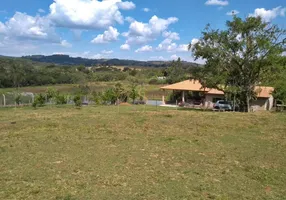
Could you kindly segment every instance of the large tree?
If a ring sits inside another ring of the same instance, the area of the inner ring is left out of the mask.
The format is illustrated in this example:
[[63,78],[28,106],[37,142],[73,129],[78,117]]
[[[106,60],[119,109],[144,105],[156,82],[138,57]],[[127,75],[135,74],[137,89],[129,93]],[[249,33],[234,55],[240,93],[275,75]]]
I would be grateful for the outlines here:
[[202,34],[202,36],[196,44],[190,44],[189,48],[193,53],[196,59],[203,58],[206,62],[204,67],[199,68],[194,72],[194,76],[203,83],[206,87],[215,88],[224,92],[232,97],[236,96],[241,109],[246,111],[250,111],[250,101],[256,97],[255,87],[270,77],[269,75],[279,64],[280,58],[285,50],[286,39],[285,38],[286,31],[277,26],[265,22],[259,17],[248,17],[244,20],[235,16],[232,21],[227,21],[225,30],[212,29],[208,24]]

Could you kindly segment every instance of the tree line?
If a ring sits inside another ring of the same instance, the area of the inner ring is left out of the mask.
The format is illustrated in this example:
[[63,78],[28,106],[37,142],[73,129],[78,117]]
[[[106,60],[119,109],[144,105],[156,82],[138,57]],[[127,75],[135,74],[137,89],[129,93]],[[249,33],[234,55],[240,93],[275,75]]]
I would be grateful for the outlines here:
[[[0,88],[16,88],[30,86],[37,86],[61,84],[74,84],[90,82],[104,82],[119,81],[136,82],[140,84],[146,83],[155,84],[161,84],[172,83],[183,80],[188,78],[188,74],[192,67],[185,67],[180,60],[171,62],[167,68],[137,68],[125,67],[121,69],[114,67],[103,66],[97,67],[87,67],[82,65],[78,66],[62,66],[38,63],[34,63],[28,60],[2,57],[0,60]],[[163,79],[158,79],[158,77],[163,77]]]

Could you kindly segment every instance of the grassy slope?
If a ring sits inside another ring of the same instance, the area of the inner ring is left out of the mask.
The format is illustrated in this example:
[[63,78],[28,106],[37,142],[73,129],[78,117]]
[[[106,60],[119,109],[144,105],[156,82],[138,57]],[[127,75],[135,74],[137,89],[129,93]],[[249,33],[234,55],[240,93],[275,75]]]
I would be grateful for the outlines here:
[[80,110],[71,107],[59,108],[51,108],[47,107],[34,110],[30,108],[0,110],[0,199],[72,199],[76,200],[85,199],[283,199],[286,195],[286,115],[266,113],[247,114],[235,113],[220,113],[166,110],[161,108],[156,112],[154,107],[148,107],[146,113],[142,112],[144,107],[120,107],[120,115],[117,111],[117,107],[87,107]]

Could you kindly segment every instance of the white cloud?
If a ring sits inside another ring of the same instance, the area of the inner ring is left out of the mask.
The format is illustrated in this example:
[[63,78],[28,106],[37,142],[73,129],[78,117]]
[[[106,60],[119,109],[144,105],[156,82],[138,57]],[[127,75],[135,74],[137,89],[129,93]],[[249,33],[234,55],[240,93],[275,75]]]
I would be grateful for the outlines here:
[[110,26],[107,31],[106,31],[102,34],[99,35],[91,41],[92,43],[97,44],[109,43],[110,42],[115,41],[119,38],[117,37],[121,34],[117,31],[117,29]]
[[143,52],[152,52],[153,50],[152,46],[148,45],[144,45],[146,46],[143,46],[135,51],[136,53]]
[[112,54],[114,52],[111,50],[104,50],[100,53],[105,54]]
[[158,51],[175,52],[187,52],[188,50],[188,45],[186,44],[181,44],[179,45],[172,41],[175,40],[179,40],[179,37],[177,33],[165,32],[163,34],[164,37],[168,37],[160,43],[156,49]]
[[267,10],[264,8],[259,8],[255,9],[255,10],[253,14],[250,14],[250,16],[257,17],[261,17],[264,21],[269,22],[279,16],[284,17],[286,12],[286,8],[282,8],[281,6],[274,8],[271,10]]
[[48,41],[54,43],[60,43],[61,41],[60,37],[56,33],[55,29],[49,19],[46,17],[35,16],[35,17],[25,14],[27,13],[16,12],[15,15],[3,24],[4,23],[0,23],[0,32],[5,34],[9,39],[14,38],[24,40],[35,40]]
[[286,52],[285,50],[282,54],[282,56],[286,56]]
[[166,60],[163,56],[152,56],[148,59],[152,61],[159,60],[161,61]]
[[39,10],[38,8],[38,12],[41,13],[45,13],[45,10],[44,10],[40,8]]
[[5,33],[6,31],[6,27],[1,21],[0,23],[0,33]]
[[168,39],[166,39],[160,43],[156,49],[158,51],[163,51],[172,52],[176,51],[178,46],[177,45],[177,44],[172,42],[172,40],[167,38]]
[[126,10],[131,10],[136,8],[136,5],[132,2],[125,1],[127,2],[118,2],[117,4],[119,8],[119,9]]
[[100,54],[96,54],[90,57],[92,59],[102,59],[104,57]]
[[135,4],[131,2],[123,2],[120,0],[105,0],[101,1],[95,0],[55,0],[50,6],[50,12],[49,17],[57,26],[62,27],[66,27],[76,29],[104,29],[117,23],[122,24],[124,21],[120,9],[127,10],[135,8]]
[[182,44],[178,46],[177,51],[180,52],[188,52],[188,46],[190,45],[186,44]]
[[230,3],[226,0],[209,0],[204,3],[207,5],[215,5],[222,6],[226,6]]
[[175,54],[170,57],[172,60],[177,60],[179,57]]
[[143,11],[146,12],[150,12],[150,9],[148,8],[143,8]]
[[126,44],[124,44],[120,46],[120,49],[123,50],[130,50],[130,45]]
[[199,41],[199,39],[195,38],[193,38],[191,42],[191,45],[194,45],[198,43]]
[[125,18],[125,22],[126,21],[130,23],[134,22],[135,20],[135,19],[129,16]]
[[169,26],[170,25],[177,22],[179,18],[171,17],[167,19],[158,18],[157,16],[153,16],[149,21],[148,23],[144,23],[136,21],[132,22],[129,27],[129,31],[123,34],[123,36],[127,37],[127,39],[126,43],[131,44],[141,44],[146,43],[153,40],[160,35],[165,31],[166,31]]
[[68,41],[65,40],[62,40],[61,42],[61,46],[66,47],[72,47],[72,43],[71,45]]
[[239,14],[239,11],[235,10],[233,10],[228,12],[227,11],[226,15],[233,16]]
[[162,33],[163,37],[168,38],[172,40],[180,40],[179,34],[175,32],[169,32],[165,31],[164,33],[163,31],[163,35]]

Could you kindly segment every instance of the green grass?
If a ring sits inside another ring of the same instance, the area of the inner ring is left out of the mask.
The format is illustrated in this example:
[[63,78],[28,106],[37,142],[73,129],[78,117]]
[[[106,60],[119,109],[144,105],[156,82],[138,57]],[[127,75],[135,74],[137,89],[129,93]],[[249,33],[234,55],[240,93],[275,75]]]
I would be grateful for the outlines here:
[[181,111],[152,107],[136,106],[121,106],[118,114],[118,107],[85,107],[81,109],[76,109],[70,106],[62,107],[46,107],[35,110],[31,108],[24,108],[14,109],[10,108],[0,109],[0,199],[37,199],[77,200],[100,199],[218,199],[286,199],[286,115],[273,113],[256,113],[252,114]]

